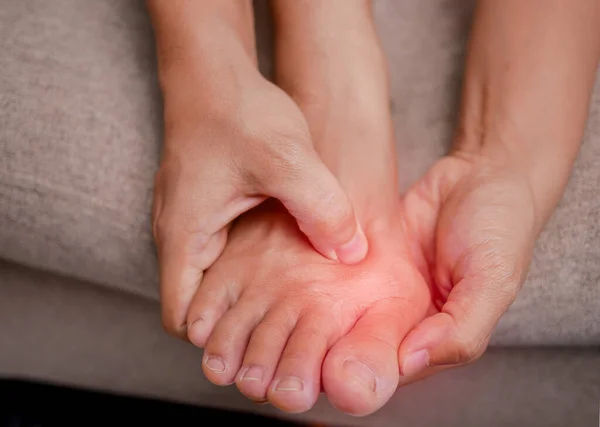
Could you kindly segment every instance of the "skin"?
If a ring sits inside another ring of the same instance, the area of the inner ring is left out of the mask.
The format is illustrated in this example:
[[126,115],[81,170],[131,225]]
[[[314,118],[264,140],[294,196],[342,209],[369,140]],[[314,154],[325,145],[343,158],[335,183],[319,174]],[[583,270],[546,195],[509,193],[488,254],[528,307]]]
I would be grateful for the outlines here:
[[337,179],[325,165],[314,148],[306,120],[298,107],[286,93],[260,75],[256,63],[251,2],[244,0],[221,0],[174,1],[148,0],[148,7],[156,35],[159,64],[159,77],[164,100],[165,138],[160,168],[156,175],[153,214],[153,229],[159,256],[163,323],[170,333],[184,338],[187,327],[185,321],[189,304],[206,270],[224,250],[231,221],[270,197],[280,200],[294,217],[314,248],[328,258],[344,264],[358,263],[366,256],[368,245],[349,198]]
[[479,1],[469,47],[460,118],[452,152],[440,160],[405,195],[398,196],[394,147],[388,105],[387,71],[373,27],[367,1],[299,0],[273,1],[277,30],[277,82],[297,104],[307,121],[315,151],[341,184],[354,207],[371,249],[362,263],[343,266],[317,253],[300,231],[293,217],[276,200],[264,204],[237,220],[223,253],[209,268],[187,311],[188,337],[194,344],[205,348],[204,371],[211,382],[222,385],[235,382],[242,393],[255,400],[266,400],[291,413],[310,409],[322,388],[334,406],[352,415],[366,415],[383,406],[398,387],[441,370],[475,361],[484,351],[498,319],[513,302],[525,278],[536,239],[563,192],[580,143],[600,52],[600,3],[594,0]]
[[[600,3],[593,0],[574,2],[563,0],[505,1],[479,0],[469,44],[460,120],[458,124],[454,150],[449,159],[458,158],[466,160],[467,166],[455,169],[443,158],[421,182],[439,189],[429,198],[437,207],[421,219],[421,227],[415,219],[411,228],[424,253],[436,252],[429,262],[437,278],[448,274],[450,287],[441,312],[426,319],[414,328],[401,345],[399,355],[401,369],[411,374],[404,382],[424,377],[438,371],[472,362],[481,356],[497,322],[516,297],[526,275],[535,241],[562,196],[581,142],[600,55]],[[427,351],[428,365],[407,366],[409,355],[420,350]],[[429,237],[422,230],[436,223],[437,232]],[[410,192],[405,199],[408,211],[418,211],[416,204],[410,205]]]
[[[209,270],[192,303],[188,315],[190,341],[204,349],[204,374],[214,383],[223,385],[235,382],[242,393],[256,401],[266,400],[285,411],[300,412],[312,407],[322,387],[328,393],[344,384],[359,392],[354,399],[357,403],[335,402],[344,411],[363,413],[379,401],[386,402],[395,391],[399,380],[397,349],[401,338],[432,309],[429,287],[412,261],[403,225],[396,175],[396,160],[389,108],[387,70],[366,2],[330,3],[322,1],[321,18],[335,12],[346,20],[344,27],[329,29],[308,16],[293,29],[277,14],[277,83],[285,88],[300,107],[308,121],[315,146],[324,162],[343,184],[354,205],[370,245],[369,253],[364,261],[352,267],[331,263],[313,250],[279,205],[268,205],[239,219],[235,225],[224,253]],[[292,13],[294,17],[312,10],[310,2],[282,2],[274,4],[276,13]],[[314,66],[312,49],[338,47],[340,38],[349,44],[318,66]],[[290,64],[282,53],[291,51],[301,43],[307,55]],[[313,33],[315,44],[309,47],[295,35]],[[347,373],[348,369],[365,372],[366,380]],[[353,155],[338,156],[342,147]],[[351,66],[352,74],[340,72]],[[369,82],[366,87],[357,82]]]

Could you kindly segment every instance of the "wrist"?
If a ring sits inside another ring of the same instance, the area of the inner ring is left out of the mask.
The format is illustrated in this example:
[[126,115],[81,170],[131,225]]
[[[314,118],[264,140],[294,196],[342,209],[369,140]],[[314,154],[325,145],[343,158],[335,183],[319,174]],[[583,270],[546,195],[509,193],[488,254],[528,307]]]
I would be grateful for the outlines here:
[[476,9],[470,36],[463,87],[461,111],[455,147],[457,153],[478,156],[487,162],[524,178],[530,187],[540,216],[547,219],[562,195],[579,148],[588,111],[589,101],[596,73],[600,48],[598,33],[598,2],[591,0],[576,2],[556,2],[553,8],[546,8],[543,1],[507,1],[501,2],[481,1]]
[[[225,94],[244,76],[252,73],[256,66],[251,3],[245,0],[225,0],[217,2],[206,0],[200,0],[192,2],[176,0],[165,2],[161,0],[148,0],[147,5],[154,29],[157,48],[159,82],[165,96],[175,93],[189,92],[197,97],[202,93],[221,92]],[[211,102],[217,98],[209,96]]]
[[527,141],[520,144],[514,138],[508,143],[505,137],[491,133],[477,141],[469,140],[459,133],[456,137],[452,155],[467,161],[472,166],[474,175],[502,182],[509,182],[521,189],[523,195],[527,194],[528,203],[533,209],[534,229],[536,233],[540,232],[550,217],[562,195],[569,178],[570,166],[562,159],[542,153],[533,161],[525,155],[522,147]]
[[193,1],[181,0],[171,0],[167,2],[160,0],[146,0],[147,9],[152,23],[159,52],[170,53],[176,58],[179,47],[186,52],[198,44],[205,45],[212,41],[218,43],[219,37],[224,31],[235,36],[250,57],[256,59],[256,49],[254,35],[253,9],[251,0],[197,0]]

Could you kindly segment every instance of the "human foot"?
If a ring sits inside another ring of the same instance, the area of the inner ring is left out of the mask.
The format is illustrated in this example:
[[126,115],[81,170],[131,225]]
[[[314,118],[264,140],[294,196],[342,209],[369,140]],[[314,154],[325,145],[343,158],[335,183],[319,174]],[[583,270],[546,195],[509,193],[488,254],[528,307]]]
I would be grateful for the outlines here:
[[379,219],[364,223],[371,249],[365,261],[355,266],[344,266],[326,259],[314,250],[286,211],[273,201],[245,215],[235,225],[224,253],[207,273],[191,305],[188,318],[190,340],[199,347],[205,347],[203,368],[208,380],[219,385],[236,383],[241,392],[253,400],[268,400],[282,410],[300,412],[312,408],[322,387],[334,405],[346,412],[358,415],[369,413],[383,405],[395,391],[399,378],[397,350],[401,341],[409,330],[426,315],[430,303],[429,288],[409,257],[409,251],[405,242],[398,200],[397,209],[380,212]]

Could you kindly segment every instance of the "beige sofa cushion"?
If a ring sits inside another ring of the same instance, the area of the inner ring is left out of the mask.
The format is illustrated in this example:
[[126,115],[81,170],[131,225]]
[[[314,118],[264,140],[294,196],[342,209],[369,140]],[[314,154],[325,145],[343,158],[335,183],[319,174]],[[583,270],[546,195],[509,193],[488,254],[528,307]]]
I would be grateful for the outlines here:
[[[161,128],[160,98],[157,87],[152,33],[141,2],[110,0],[83,2],[76,0],[5,0],[0,7],[0,228],[0,258],[55,272],[152,299],[157,299],[157,270],[149,223],[153,173],[158,163]],[[539,243],[530,277],[519,299],[503,319],[494,338],[494,344],[600,344],[600,262],[600,90],[596,91],[582,151],[566,195]],[[403,188],[418,177],[446,150],[455,117],[464,48],[471,10],[469,2],[394,0],[375,1],[376,17],[389,56],[393,82],[393,102]]]

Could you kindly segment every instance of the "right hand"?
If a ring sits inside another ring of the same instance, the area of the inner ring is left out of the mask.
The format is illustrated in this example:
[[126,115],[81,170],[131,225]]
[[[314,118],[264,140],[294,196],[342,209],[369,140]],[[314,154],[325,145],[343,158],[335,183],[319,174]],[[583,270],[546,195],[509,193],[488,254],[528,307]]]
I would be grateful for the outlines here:
[[204,271],[214,263],[225,247],[229,225],[236,217],[270,197],[279,199],[296,220],[299,227],[318,251],[327,258],[349,264],[362,261],[368,249],[366,239],[358,222],[351,202],[335,177],[323,163],[314,149],[304,117],[292,99],[254,69],[226,84],[228,90],[218,94],[210,82],[201,82],[190,89],[188,81],[196,81],[193,75],[183,75],[169,86],[163,82],[165,109],[165,140],[162,160],[155,182],[153,213],[153,233],[158,247],[161,287],[161,301],[164,327],[173,335],[185,337],[185,321],[189,304],[202,279]]

